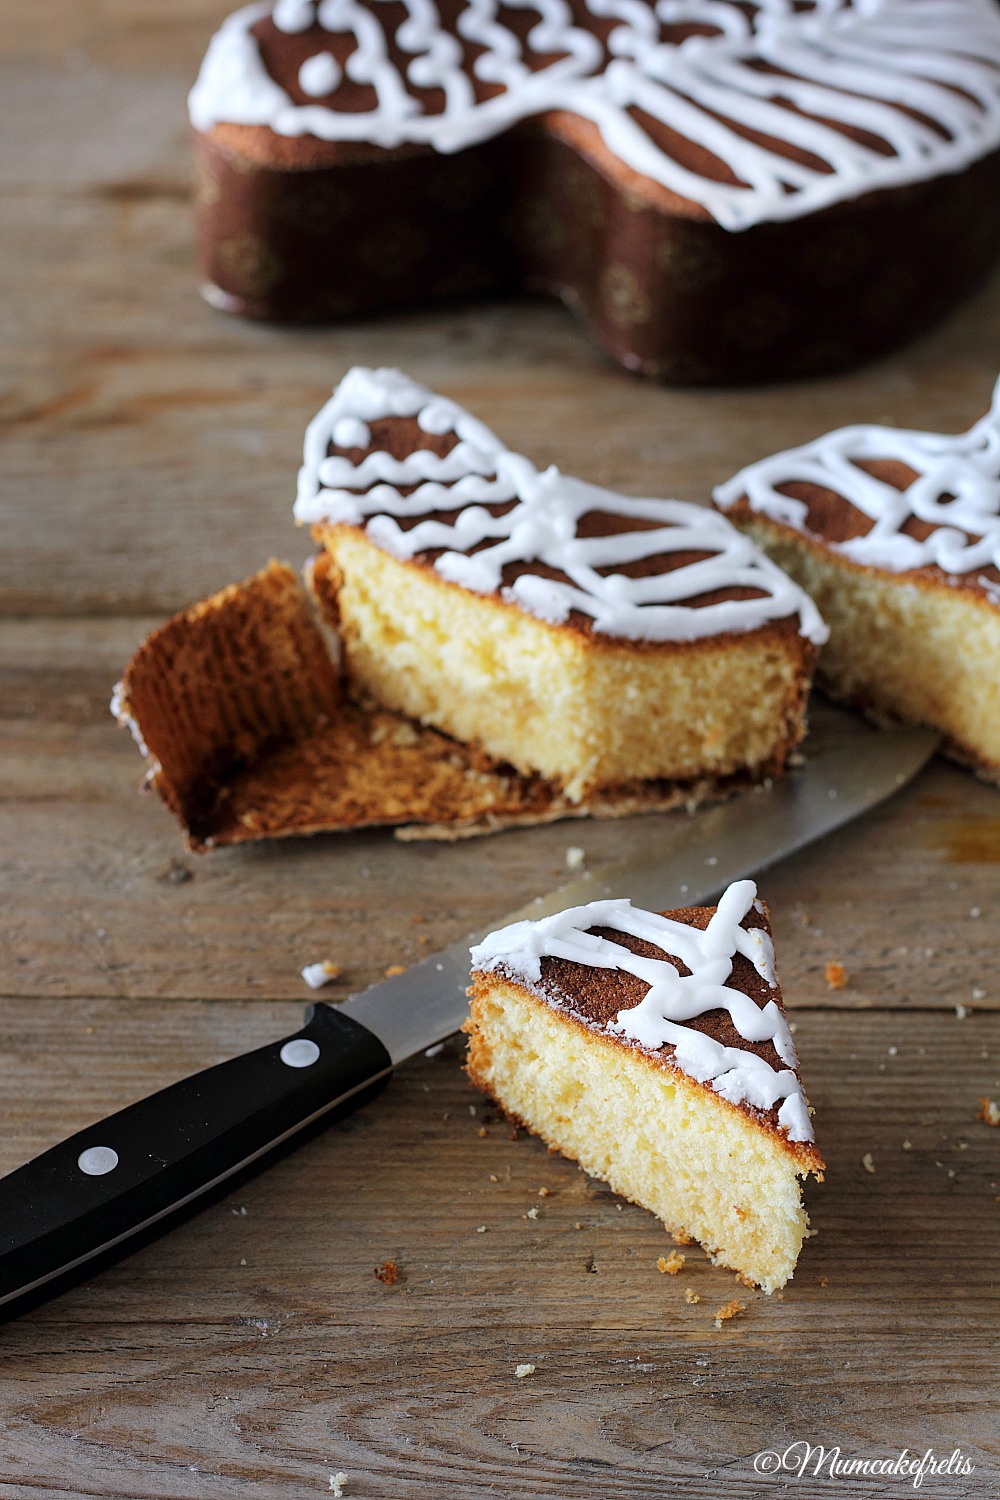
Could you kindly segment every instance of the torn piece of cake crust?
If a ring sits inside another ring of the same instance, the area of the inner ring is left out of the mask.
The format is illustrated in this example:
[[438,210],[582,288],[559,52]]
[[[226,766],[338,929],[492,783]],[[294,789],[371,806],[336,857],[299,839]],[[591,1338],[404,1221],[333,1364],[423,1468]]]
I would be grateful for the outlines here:
[[[539,776],[521,776],[502,762],[388,709],[347,698],[324,637],[294,572],[274,561],[254,577],[184,611],[147,639],[130,661],[111,705],[120,722],[130,727],[149,764],[147,780],[179,820],[194,851],[273,837],[393,824],[399,838],[454,839],[576,816],[614,817],[691,806],[727,795],[748,782],[746,777],[637,782],[603,790],[586,801],[572,804],[554,784]],[[313,590],[322,601],[324,562],[314,569]]]
[[823,1173],[776,974],[767,911],[749,880],[732,884],[715,908],[694,908],[657,914],[634,909],[627,900],[599,901],[534,922],[524,921],[492,934],[473,949],[468,1068],[470,1078],[516,1120],[629,1199],[654,1212],[669,1229],[695,1235],[716,1263],[743,1273],[768,1292],[780,1288],[791,1277],[808,1226],[798,1178]]

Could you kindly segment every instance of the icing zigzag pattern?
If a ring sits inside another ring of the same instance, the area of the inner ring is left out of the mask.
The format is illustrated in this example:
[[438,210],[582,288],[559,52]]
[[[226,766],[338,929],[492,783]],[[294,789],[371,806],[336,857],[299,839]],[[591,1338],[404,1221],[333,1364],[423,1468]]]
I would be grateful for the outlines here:
[[[357,368],[352,369],[308,428],[294,514],[298,522],[363,525],[370,540],[401,560],[438,552],[433,565],[440,577],[484,595],[499,591],[504,600],[549,623],[562,624],[574,611],[590,617],[595,631],[620,638],[675,641],[699,639],[725,631],[744,632],[798,614],[801,634],[820,644],[828,635],[812,600],[722,516],[703,507],[670,499],[632,499],[567,476],[552,466],[541,472],[525,457],[507,449],[490,429],[459,407],[394,370]],[[373,447],[369,424],[389,417],[415,418],[421,431],[458,439],[445,456],[418,447],[401,459]],[[614,569],[662,554],[695,554],[673,570],[635,577]],[[540,563],[561,572],[566,582],[531,571],[522,572],[509,587],[502,587],[504,565]],[[609,535],[581,535],[580,520],[593,512],[622,521]],[[694,603],[701,596],[732,589],[752,591],[752,597]],[[636,528],[633,521],[659,524]]]
[[[457,8],[429,0],[402,0],[408,15],[392,36],[383,21],[390,0],[279,0],[246,6],[228,19],[213,39],[190,99],[191,121],[202,132],[218,122],[268,126],[278,134],[395,147],[411,142],[454,153],[548,111],[566,110],[595,124],[608,147],[629,167],[704,208],[727,230],[738,231],[762,222],[794,219],[867,192],[959,172],[1000,145],[1000,14],[993,0],[819,0],[804,6],[790,0],[539,0],[464,0]],[[315,102],[299,103],[267,72],[253,27],[269,18],[285,34],[319,28],[318,51],[301,66],[298,86]],[[374,108],[338,108],[337,91],[345,79],[372,91]],[[680,161],[667,147],[671,131],[702,149],[702,164]],[[525,9],[537,15],[523,44],[508,20]],[[414,90],[437,90],[440,107],[434,108]],[[413,58],[399,67],[393,51]]]
[[[808,505],[780,490],[791,483],[810,483],[843,497],[874,523],[867,534],[826,544],[855,563],[899,572],[935,565],[952,575],[966,575],[985,567],[1000,568],[1000,384],[998,380],[989,412],[965,433],[955,436],[869,425],[849,426],[748,466],[715,490],[715,502],[725,510],[745,496],[751,509],[808,535]],[[864,462],[894,460],[914,472],[914,479],[902,490],[860,467]],[[923,539],[909,535],[902,529],[911,518],[931,528]],[[980,578],[989,595],[1000,602],[996,584]]]
[[[763,1111],[778,1107],[778,1123],[793,1142],[814,1140],[806,1099],[795,1071],[797,1058],[786,1018],[774,998],[762,1006],[729,982],[737,952],[748,958],[771,989],[776,988],[773,949],[768,933],[761,928],[745,929],[742,923],[752,909],[759,909],[754,882],[747,880],[729,886],[705,930],[635,907],[626,899],[598,901],[533,922],[522,921],[495,932],[471,950],[473,971],[509,973],[552,1005],[573,1005],[543,979],[541,960],[548,955],[590,967],[627,972],[650,985],[639,1005],[619,1012],[606,1029],[653,1053],[671,1046],[671,1062],[698,1081],[705,1082],[733,1104],[745,1102]],[[686,1022],[717,1010],[725,1011],[739,1036],[749,1043],[770,1041],[784,1067],[775,1068],[748,1048],[725,1046]],[[670,960],[639,957],[623,945],[590,930],[598,926],[633,935],[674,956],[690,971],[684,977]]]

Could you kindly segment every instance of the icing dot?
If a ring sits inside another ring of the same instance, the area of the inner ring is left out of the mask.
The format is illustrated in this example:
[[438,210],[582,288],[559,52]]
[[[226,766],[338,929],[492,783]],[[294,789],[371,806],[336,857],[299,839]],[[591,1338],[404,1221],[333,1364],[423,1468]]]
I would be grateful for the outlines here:
[[331,94],[337,89],[342,77],[341,68],[333,54],[325,51],[316,54],[306,59],[301,65],[298,76],[299,85],[303,92],[315,98]]
[[333,441],[337,447],[346,449],[357,448],[367,448],[371,440],[370,430],[366,424],[358,418],[346,417],[335,422],[333,429]]
[[287,34],[292,34],[306,31],[314,22],[314,9],[312,0],[276,0],[272,14],[273,23],[277,29]]
[[448,403],[432,399],[421,410],[418,415],[418,424],[422,431],[440,436],[454,430],[455,415],[454,410]]

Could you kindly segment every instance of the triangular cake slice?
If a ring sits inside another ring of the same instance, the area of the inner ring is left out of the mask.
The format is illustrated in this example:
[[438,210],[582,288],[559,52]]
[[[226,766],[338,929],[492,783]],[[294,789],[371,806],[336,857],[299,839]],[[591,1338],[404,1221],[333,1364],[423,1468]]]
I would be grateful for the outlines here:
[[768,914],[751,880],[730,885],[716,908],[690,908],[656,914],[633,907],[628,900],[605,900],[499,930],[473,948],[468,1070],[471,1079],[516,1120],[629,1199],[653,1211],[671,1232],[697,1238],[717,1263],[741,1273],[770,1293],[791,1277],[808,1226],[799,1178],[823,1173],[775,970]]
[[717,512],[678,500],[628,497],[545,468],[510,450],[477,418],[394,369],[352,369],[307,429],[295,514],[330,556],[333,601],[349,687],[513,766],[521,774],[547,777],[574,803],[622,782],[779,773],[803,732],[805,700],[816,650],[827,633],[811,600]]
[[943,731],[947,753],[1000,783],[1000,382],[989,411],[965,433],[950,435],[870,425],[849,426],[749,465],[715,491],[715,502],[814,598],[831,630],[818,662],[818,680],[832,695],[880,718],[922,723]]

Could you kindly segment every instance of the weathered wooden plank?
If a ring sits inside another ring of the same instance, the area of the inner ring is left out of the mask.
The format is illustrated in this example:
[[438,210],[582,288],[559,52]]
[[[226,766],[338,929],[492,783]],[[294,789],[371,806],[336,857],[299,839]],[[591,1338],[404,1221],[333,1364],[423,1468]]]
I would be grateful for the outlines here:
[[[783,1298],[743,1290],[693,1248],[676,1281],[655,1271],[665,1240],[658,1222],[493,1118],[462,1077],[457,1039],[440,1058],[410,1062],[380,1100],[157,1244],[4,1330],[5,1489],[8,1494],[277,1496],[325,1489],[329,1472],[348,1471],[354,1495],[460,1497],[494,1485],[503,1495],[576,1497],[593,1487],[614,1495],[660,1497],[680,1485],[741,1498],[765,1493],[751,1466],[754,1452],[805,1438],[862,1456],[961,1447],[979,1466],[974,1488],[923,1485],[926,1494],[992,1494],[1000,1475],[991,1400],[998,1293],[988,1244],[998,1207],[996,1133],[975,1119],[978,1097],[1000,1088],[1000,1029],[994,1015],[961,1023],[938,1015],[800,1015],[797,1034],[830,1172],[809,1194],[816,1234]],[[45,1006],[6,1002],[1,1025],[2,1168],[140,1092],[296,1024],[292,1006],[175,1004],[157,1011],[156,1027],[126,1002],[76,1000]],[[720,1333],[712,1318],[735,1292],[747,1310]],[[381,1287],[371,1273],[387,1257],[399,1263],[400,1283]],[[864,1494],[900,1496],[907,1488],[872,1482]],[[537,1365],[530,1380],[513,1378],[520,1361]]]
[[[199,856],[187,855],[173,821],[155,798],[137,795],[142,763],[128,735],[115,726],[107,711],[110,688],[129,653],[151,620],[20,621],[0,628],[0,698],[4,705],[0,766],[0,826],[4,849],[0,893],[8,939],[0,956],[0,994],[96,994],[195,998],[298,997],[302,964],[327,955],[344,966],[339,994],[373,981],[390,964],[409,961],[495,920],[566,876],[566,848],[579,845],[593,864],[628,850],[631,823],[575,822],[452,845],[399,845],[383,832],[293,840]],[[1000,896],[1000,800],[996,791],[957,769],[939,763],[889,804],[760,879],[774,910],[785,987],[791,1005],[999,1006],[992,951]],[[832,992],[823,975],[830,960],[847,969],[849,987]]]

